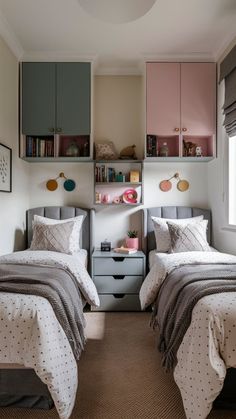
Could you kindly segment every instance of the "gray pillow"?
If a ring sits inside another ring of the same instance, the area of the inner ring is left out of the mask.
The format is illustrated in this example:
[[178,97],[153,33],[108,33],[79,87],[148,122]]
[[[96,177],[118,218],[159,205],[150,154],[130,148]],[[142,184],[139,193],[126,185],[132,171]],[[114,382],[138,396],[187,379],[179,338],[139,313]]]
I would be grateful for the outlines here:
[[188,224],[184,226],[179,225],[172,223],[167,222],[168,227],[171,239],[171,252],[174,253],[193,251],[212,251],[207,241],[206,235],[208,220],[203,220],[193,224]]
[[36,222],[32,222],[33,232],[33,236],[30,248],[32,250],[46,250],[64,253],[67,254],[71,254],[70,247],[70,240],[74,225],[74,222],[70,222],[51,225],[39,224]]

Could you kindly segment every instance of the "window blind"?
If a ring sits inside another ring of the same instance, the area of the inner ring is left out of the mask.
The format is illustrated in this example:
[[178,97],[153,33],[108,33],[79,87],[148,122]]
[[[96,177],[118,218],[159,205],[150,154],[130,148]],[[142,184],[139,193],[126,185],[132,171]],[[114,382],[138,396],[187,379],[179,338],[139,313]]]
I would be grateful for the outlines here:
[[225,99],[223,107],[223,111],[225,115],[224,124],[227,134],[231,137],[236,135],[236,44],[222,62],[220,66],[220,81],[225,80]]

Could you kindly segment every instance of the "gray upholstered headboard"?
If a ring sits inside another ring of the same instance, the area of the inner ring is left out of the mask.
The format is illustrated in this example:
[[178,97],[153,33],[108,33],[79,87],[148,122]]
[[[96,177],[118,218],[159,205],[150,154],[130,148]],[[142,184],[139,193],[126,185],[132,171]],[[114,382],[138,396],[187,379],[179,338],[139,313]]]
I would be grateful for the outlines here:
[[146,253],[156,248],[155,238],[152,219],[151,220],[151,216],[174,219],[189,218],[197,216],[202,215],[208,220],[208,229],[207,234],[208,242],[211,243],[211,211],[207,209],[203,209],[190,207],[178,206],[165,206],[159,207],[147,208],[143,209],[143,224],[142,228],[143,232],[142,243],[142,250]]
[[94,246],[93,232],[94,214],[94,210],[80,208],[68,206],[50,206],[48,207],[41,207],[30,209],[26,212],[26,217],[27,239],[27,245],[29,248],[32,238],[32,221],[35,214],[42,216],[59,220],[61,220],[81,215],[85,216],[82,226],[80,240],[80,247],[87,250],[90,256]]

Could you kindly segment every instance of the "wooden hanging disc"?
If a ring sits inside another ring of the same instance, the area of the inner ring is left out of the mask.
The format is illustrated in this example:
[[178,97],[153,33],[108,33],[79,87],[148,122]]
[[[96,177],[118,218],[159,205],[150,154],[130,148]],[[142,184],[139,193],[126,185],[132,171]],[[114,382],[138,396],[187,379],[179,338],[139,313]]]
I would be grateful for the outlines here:
[[164,180],[160,182],[159,187],[162,190],[160,191],[167,192],[170,190],[171,190],[172,186],[172,182],[171,184],[170,180]]
[[49,191],[53,191],[57,189],[58,185],[57,181],[55,179],[51,179],[47,181],[46,186]]
[[187,191],[189,188],[189,182],[186,180],[180,180],[177,185],[178,190],[182,192]]

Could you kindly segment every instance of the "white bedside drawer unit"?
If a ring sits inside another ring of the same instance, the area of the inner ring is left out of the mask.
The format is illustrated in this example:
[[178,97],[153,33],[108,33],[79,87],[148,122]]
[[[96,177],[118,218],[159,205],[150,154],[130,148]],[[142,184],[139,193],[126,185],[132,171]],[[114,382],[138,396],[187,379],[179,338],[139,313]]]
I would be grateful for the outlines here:
[[92,277],[99,294],[101,306],[98,308],[91,309],[95,311],[140,311],[139,291],[143,281],[145,273],[145,256],[143,252],[139,251],[137,253],[129,255],[118,254],[112,251],[110,252],[102,252],[98,250],[95,250],[92,256]]

